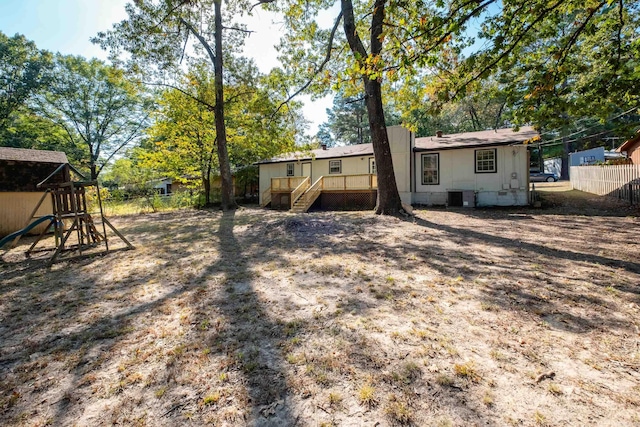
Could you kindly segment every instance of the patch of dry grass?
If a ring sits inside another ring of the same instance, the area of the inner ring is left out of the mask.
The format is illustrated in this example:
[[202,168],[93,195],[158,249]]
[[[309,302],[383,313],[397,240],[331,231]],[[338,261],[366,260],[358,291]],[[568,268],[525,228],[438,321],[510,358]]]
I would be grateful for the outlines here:
[[[581,426],[603,417],[620,426],[635,423],[639,359],[636,339],[640,300],[635,289],[640,281],[636,247],[640,239],[636,217],[603,215],[586,217],[566,211],[508,210],[418,210],[414,222],[359,212],[298,215],[243,208],[234,213],[192,210],[113,219],[119,230],[132,240],[137,250],[59,263],[47,270],[39,259],[24,259],[19,248],[2,254],[0,269],[0,409],[6,424],[108,424],[147,425],[178,424],[363,425],[385,419],[390,425],[461,425],[477,423],[554,425],[568,422]],[[552,370],[556,377],[534,386],[539,373]]]

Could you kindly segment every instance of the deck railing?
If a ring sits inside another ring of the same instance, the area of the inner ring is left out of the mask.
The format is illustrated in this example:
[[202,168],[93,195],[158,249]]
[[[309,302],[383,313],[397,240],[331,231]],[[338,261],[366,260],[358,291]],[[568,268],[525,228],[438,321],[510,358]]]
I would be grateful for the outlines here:
[[305,177],[305,179],[292,191],[290,199],[291,206],[289,207],[293,208],[293,206],[296,200],[309,188],[311,184],[310,177]]
[[317,198],[321,194],[322,190],[323,177],[321,177],[307,189],[299,199],[292,204],[291,210],[294,212],[306,212]]
[[270,187],[262,193],[261,206],[264,207],[268,205],[271,201],[271,187]]
[[305,176],[299,176],[297,177],[279,177],[271,178],[271,191],[277,192],[278,191],[291,191],[298,187],[305,179],[309,178]]
[[327,191],[339,191],[358,190],[377,189],[377,176],[372,174],[361,174],[359,175],[348,175],[326,176],[323,177],[323,181],[322,190]]

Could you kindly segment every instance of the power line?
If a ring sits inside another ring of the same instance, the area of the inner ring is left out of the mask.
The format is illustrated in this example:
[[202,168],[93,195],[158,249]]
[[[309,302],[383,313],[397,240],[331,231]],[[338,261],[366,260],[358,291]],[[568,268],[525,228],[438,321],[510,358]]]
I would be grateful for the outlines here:
[[[545,144],[556,141],[582,133],[599,127],[614,120],[623,116],[639,108],[638,107],[634,107],[618,115],[608,119],[603,123],[586,128],[561,137],[555,138],[551,140],[545,142]],[[546,135],[552,133],[556,133],[560,131],[556,130],[551,130],[541,134],[540,136]]]

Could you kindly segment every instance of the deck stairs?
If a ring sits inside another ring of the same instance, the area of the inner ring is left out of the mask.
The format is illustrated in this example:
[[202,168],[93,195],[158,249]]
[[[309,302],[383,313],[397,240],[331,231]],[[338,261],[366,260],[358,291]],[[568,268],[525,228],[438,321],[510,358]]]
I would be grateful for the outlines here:
[[263,208],[267,206],[271,203],[271,187],[269,187],[262,195],[262,201],[259,206]]
[[309,186],[309,180],[305,181],[299,185],[303,186],[306,182],[307,186],[303,192],[300,192],[300,196],[293,197],[294,193],[292,193],[292,206],[289,212],[296,213],[303,213],[308,211],[308,210],[318,198],[322,192],[323,185],[323,181],[324,177],[322,175],[316,182]]

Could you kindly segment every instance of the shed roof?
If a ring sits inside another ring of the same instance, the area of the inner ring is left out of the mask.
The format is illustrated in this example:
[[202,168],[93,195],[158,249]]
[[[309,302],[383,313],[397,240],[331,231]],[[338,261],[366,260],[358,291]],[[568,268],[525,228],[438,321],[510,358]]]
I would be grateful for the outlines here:
[[40,150],[5,147],[0,147],[0,160],[10,161],[27,162],[46,163],[65,164],[69,162],[65,153],[58,151]]
[[521,127],[517,132],[510,128],[453,134],[446,134],[439,137],[435,136],[416,138],[415,143],[415,151],[429,151],[476,147],[501,145],[520,144],[539,136],[539,133],[533,129],[533,127],[528,126],[526,127]]

